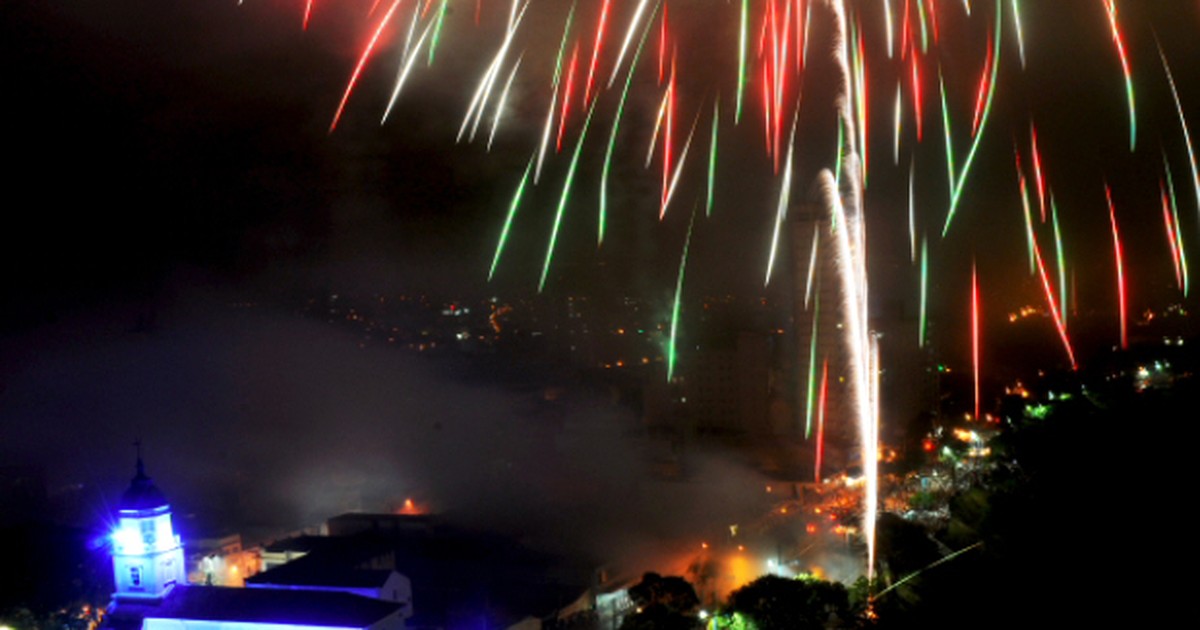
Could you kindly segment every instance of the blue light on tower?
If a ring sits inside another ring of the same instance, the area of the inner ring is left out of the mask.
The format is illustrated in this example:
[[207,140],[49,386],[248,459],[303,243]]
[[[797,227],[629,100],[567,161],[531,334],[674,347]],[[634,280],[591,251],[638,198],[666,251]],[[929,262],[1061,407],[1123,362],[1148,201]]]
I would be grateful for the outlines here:
[[184,582],[185,569],[180,538],[173,530],[169,503],[145,473],[140,453],[137,460],[136,474],[127,490],[123,493],[118,508],[118,526],[112,533],[114,582],[116,586],[115,598],[136,600],[161,599],[176,585]]
[[405,602],[384,600],[352,593],[354,588],[333,587],[327,590],[294,590],[290,587],[253,589],[187,585],[182,545],[179,536],[173,531],[170,504],[145,473],[139,450],[135,475],[117,505],[117,526],[109,533],[116,589],[100,630],[404,630],[406,618],[411,615],[411,592],[406,579],[393,572],[392,577],[404,580],[406,596]]

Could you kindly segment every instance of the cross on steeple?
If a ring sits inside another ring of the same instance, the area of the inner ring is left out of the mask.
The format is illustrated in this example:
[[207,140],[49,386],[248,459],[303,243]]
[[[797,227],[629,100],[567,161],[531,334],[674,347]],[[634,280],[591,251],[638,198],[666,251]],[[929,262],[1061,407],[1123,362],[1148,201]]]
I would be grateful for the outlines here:
[[145,477],[143,460],[141,454],[141,442],[140,437],[133,442],[136,452],[136,477],[141,478]]

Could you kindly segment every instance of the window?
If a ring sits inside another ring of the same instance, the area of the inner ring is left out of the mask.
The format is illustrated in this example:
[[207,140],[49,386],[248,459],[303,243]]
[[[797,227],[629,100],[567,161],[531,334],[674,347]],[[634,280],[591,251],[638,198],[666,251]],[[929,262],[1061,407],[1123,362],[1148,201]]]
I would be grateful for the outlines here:
[[155,523],[152,519],[141,520],[140,524],[141,532],[144,544],[149,547],[154,545],[156,540]]

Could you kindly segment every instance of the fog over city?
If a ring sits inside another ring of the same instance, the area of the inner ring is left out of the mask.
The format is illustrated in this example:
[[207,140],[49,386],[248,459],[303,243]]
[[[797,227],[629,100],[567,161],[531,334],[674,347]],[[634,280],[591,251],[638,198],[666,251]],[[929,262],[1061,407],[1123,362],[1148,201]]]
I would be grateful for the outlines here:
[[144,330],[133,329],[143,312],[115,305],[103,320],[65,321],[41,331],[23,353],[6,353],[4,426],[22,428],[8,433],[4,448],[10,461],[40,462],[55,489],[68,484],[96,484],[112,501],[132,469],[134,439],[142,440],[147,469],[183,513],[208,524],[264,532],[282,532],[315,525],[332,515],[351,510],[392,511],[409,498],[463,526],[500,531],[563,550],[613,555],[661,540],[719,532],[761,502],[749,491],[765,484],[749,467],[724,454],[688,453],[688,481],[664,483],[651,475],[654,459],[669,456],[669,445],[642,437],[635,414],[590,394],[546,402],[544,388],[531,386],[520,392],[468,373],[466,364],[428,359],[387,346],[361,347],[355,335],[277,308],[240,306],[236,293],[195,288],[175,295]]

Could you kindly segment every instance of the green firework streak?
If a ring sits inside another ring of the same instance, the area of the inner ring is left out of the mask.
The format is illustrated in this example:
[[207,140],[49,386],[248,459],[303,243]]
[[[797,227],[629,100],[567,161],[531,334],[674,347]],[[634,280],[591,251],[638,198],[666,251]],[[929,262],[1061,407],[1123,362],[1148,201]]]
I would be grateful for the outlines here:
[[633,75],[655,16],[658,7],[657,4],[644,30],[630,65],[618,104],[617,110],[609,137],[605,157],[602,168],[600,186],[600,197],[598,223],[598,247],[602,245],[606,230],[607,204],[607,185],[617,134],[619,130]]
[[538,287],[538,292],[542,293],[552,261],[558,234],[568,201],[570,192],[581,152],[582,147],[586,138],[592,116],[595,110],[595,100],[589,111],[575,148],[557,208],[556,215],[550,238]]
[[714,197],[715,178],[718,148],[719,99],[714,101],[714,112],[713,116],[708,167],[706,206],[705,217],[711,216]]
[[528,178],[532,167],[534,163],[534,157],[531,157],[515,193],[508,212],[501,232],[493,259],[488,275],[489,283],[492,279],[506,245],[512,223],[519,207]]
[[943,239],[947,234],[963,191],[970,169],[982,139],[987,125],[996,88],[996,82],[1000,60],[1002,12],[1003,3],[997,2],[993,46],[993,62],[989,84],[988,93],[978,131],[973,141],[962,167],[960,175],[956,178],[954,191],[944,227],[942,233]]
[[667,351],[667,382],[672,380],[677,360],[677,336],[681,305],[681,295],[684,281],[686,266],[696,211],[694,206],[681,256],[672,311],[670,334]]

